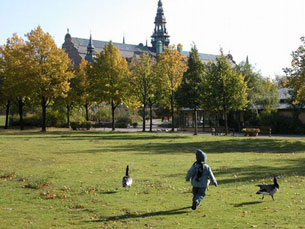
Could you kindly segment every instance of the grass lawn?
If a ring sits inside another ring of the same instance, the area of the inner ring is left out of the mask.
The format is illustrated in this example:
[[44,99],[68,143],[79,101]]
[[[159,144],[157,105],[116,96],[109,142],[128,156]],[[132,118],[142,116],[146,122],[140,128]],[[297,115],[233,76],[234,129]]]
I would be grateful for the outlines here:
[[0,127],[4,126],[5,124],[5,116],[4,115],[0,115]]
[[[225,137],[202,135],[159,133],[114,133],[92,132],[49,132],[45,134],[32,131],[18,132],[20,131],[7,132],[1,131],[0,139],[0,228],[157,228],[305,228],[305,138],[268,138]],[[199,147],[208,154],[208,163],[212,169],[219,184],[217,188],[211,185],[201,206],[195,211],[190,209],[192,196],[190,183],[185,182],[185,174],[195,160],[195,151]],[[274,174],[280,176],[279,182],[280,188],[273,201],[268,195],[262,200],[255,194],[258,189],[255,184],[272,183]],[[124,190],[120,185],[127,163],[130,167],[130,174],[135,182],[129,190]]]

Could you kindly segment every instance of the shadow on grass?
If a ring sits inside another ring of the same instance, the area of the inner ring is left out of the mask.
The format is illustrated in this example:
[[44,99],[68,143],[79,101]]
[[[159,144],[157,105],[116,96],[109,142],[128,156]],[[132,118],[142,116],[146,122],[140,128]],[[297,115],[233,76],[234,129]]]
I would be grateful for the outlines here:
[[107,195],[111,194],[115,194],[118,192],[116,191],[105,191],[103,192],[97,192],[100,194],[107,194]]
[[88,131],[77,132],[67,131],[56,131],[46,132],[30,131],[20,132],[22,131],[14,132],[16,131],[10,132],[1,132],[0,130],[0,135],[13,136],[20,136],[21,139],[30,138],[30,139],[39,138],[39,139],[43,138],[50,139],[75,141],[100,140],[144,140],[165,139],[163,140],[170,139],[180,139],[189,137],[186,135],[159,134],[155,134],[147,132],[148,133],[141,133],[141,136],[137,133],[115,132],[110,132]]
[[[305,158],[301,159],[297,159],[285,160],[285,166],[280,167],[276,167],[255,165],[251,166],[235,167],[218,170],[214,173],[216,177],[222,175],[231,174],[233,178],[225,179],[221,180],[221,179],[218,180],[219,184],[224,184],[240,182],[251,182],[251,180],[256,180],[266,178],[270,178],[270,183],[273,183],[272,177],[280,175],[283,177],[288,176],[305,176],[305,168],[304,166],[305,162]],[[237,177],[233,177],[234,173],[239,175]],[[281,181],[279,178],[279,184]],[[254,182],[253,185],[257,185]]]
[[[144,154],[143,149],[148,149],[149,153],[160,154],[195,153],[193,152],[199,148],[203,149],[206,153],[228,153],[232,152],[237,153],[247,152],[268,153],[278,153],[305,152],[305,139],[297,138],[298,139],[274,138],[237,138],[233,137],[227,138],[212,137],[207,138],[203,135],[195,139],[198,141],[191,141],[192,139],[190,135],[182,134],[171,134],[145,133],[108,132],[88,131],[81,132],[65,131],[60,132],[56,131],[43,133],[35,131],[27,131],[25,132],[0,132],[0,135],[5,135],[9,136],[13,135],[26,140],[28,138],[39,138],[54,139],[64,141],[91,141],[107,140],[111,141],[122,140],[132,141],[135,140],[143,140],[145,143],[138,142],[135,144],[130,144],[133,142],[128,142],[125,144],[113,144],[112,146],[108,146],[109,150],[115,152],[120,151],[124,152],[131,151],[137,151]],[[96,153],[100,152],[100,148],[89,152],[92,153]],[[147,142],[147,140],[161,140],[158,142]],[[83,152],[88,153],[88,151]]]
[[228,153],[232,152],[237,153],[249,152],[264,153],[280,153],[305,152],[305,141],[297,140],[275,139],[245,139],[241,138],[237,139],[224,139],[214,138],[207,141],[189,142],[174,142],[152,143],[147,146],[147,144],[143,145],[138,144],[136,145],[127,145],[122,148],[119,146],[114,146],[113,149],[118,151],[122,150],[127,151],[137,151],[144,152],[138,149],[148,148],[150,152],[157,154],[171,154],[184,153],[188,152],[193,154],[195,150],[199,148],[203,150],[209,154],[212,153]]
[[186,207],[175,209],[163,211],[151,212],[152,213],[134,214],[129,213],[122,215],[114,216],[98,219],[100,220],[87,221],[90,222],[103,222],[114,221],[130,219],[141,218],[158,216],[175,215],[183,214],[187,213],[186,209],[190,209],[192,207],[188,206],[190,207]]
[[249,202],[243,202],[238,204],[234,204],[234,207],[241,207],[249,205],[253,205],[262,203],[262,201],[253,201]]
[[[228,138],[230,139],[209,138],[208,140],[198,138],[198,141],[190,141],[187,136],[180,136],[148,135],[144,136],[123,134],[121,135],[113,135],[81,136],[59,137],[59,140],[78,140],[76,141],[89,140],[95,141],[102,140],[131,140],[123,144],[110,143],[106,148],[101,144],[94,149],[90,149],[76,152],[75,153],[100,153],[105,151],[110,152],[131,152],[138,155],[157,154],[161,155],[166,154],[183,154],[187,153],[194,154],[195,150],[199,148],[210,154],[217,153],[292,153],[305,152],[305,141],[290,139],[291,140],[283,139],[246,139],[242,138],[236,139]],[[64,152],[58,152],[59,155],[63,153],[70,154],[74,152],[66,151]],[[150,142],[147,140],[161,140],[158,142]],[[132,140],[143,140],[143,142],[139,141],[133,143]]]

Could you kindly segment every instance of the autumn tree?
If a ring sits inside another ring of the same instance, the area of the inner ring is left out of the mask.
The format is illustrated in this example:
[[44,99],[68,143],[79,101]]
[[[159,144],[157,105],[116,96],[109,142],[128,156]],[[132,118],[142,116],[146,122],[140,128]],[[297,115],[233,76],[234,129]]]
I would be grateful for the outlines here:
[[60,96],[65,97],[69,89],[69,79],[73,76],[69,70],[70,60],[65,52],[61,49],[57,47],[53,39],[49,33],[44,33],[39,25],[36,29],[27,34],[28,41],[27,45],[31,53],[31,58],[30,62],[31,70],[31,74],[33,74],[35,81],[35,92],[36,98],[40,100],[42,111],[42,131],[45,132],[46,130],[46,110],[48,106],[53,102],[55,98]]
[[195,129],[194,133],[196,136],[198,132],[197,125],[197,111],[200,106],[200,96],[201,92],[200,87],[202,83],[202,77],[204,73],[205,66],[202,62],[195,44],[191,49],[187,64],[188,66],[188,70],[184,73],[181,84],[178,89],[176,93],[176,99],[177,103],[180,107],[189,108],[193,109],[194,113],[195,121]]
[[92,100],[89,93],[90,89],[89,85],[87,69],[88,67],[88,62],[83,58],[82,57],[80,64],[76,67],[70,67],[74,69],[70,71],[73,72],[73,77],[69,79],[69,84],[70,88],[66,95],[66,97],[62,98],[61,96],[58,101],[64,104],[66,108],[67,124],[68,127],[70,127],[70,115],[72,111],[72,109],[76,107],[77,106],[85,106],[86,120],[89,121],[89,111],[90,101]]
[[153,66],[151,79],[152,81],[152,85],[151,92],[153,92],[149,95],[148,100],[149,113],[150,121],[149,131],[152,132],[152,127],[153,121],[152,123],[153,113],[153,105],[157,105],[162,103],[162,99],[164,94],[165,89],[162,84],[162,77],[158,72],[157,66],[156,62]]
[[206,69],[203,79],[202,83],[201,96],[201,104],[206,110],[210,110],[212,112],[218,112],[223,114],[225,122],[226,134],[228,133],[228,123],[227,116],[230,111],[234,111],[244,109],[247,104],[247,87],[246,83],[242,74],[238,74],[232,67],[232,65],[227,58],[223,55],[222,50],[220,55],[216,57],[216,61],[208,63]]
[[120,52],[118,48],[114,46],[112,42],[110,41],[99,54],[97,54],[96,58],[93,60],[92,65],[89,71],[89,75],[91,82],[93,92],[94,90],[95,97],[98,102],[106,102],[111,105],[112,121],[112,130],[115,130],[115,111],[118,106],[127,99],[130,91],[128,80],[130,73],[127,62],[125,59],[120,56]]
[[91,94],[91,88],[90,79],[88,73],[88,69],[90,66],[88,62],[84,59],[82,59],[77,69],[76,68],[76,73],[75,82],[78,87],[79,88],[76,88],[77,91],[80,104],[84,106],[85,110],[85,113],[86,121],[89,121],[89,108],[91,104],[92,104],[94,100]]
[[55,97],[54,104],[58,105],[62,105],[65,107],[66,111],[66,127],[70,128],[71,127],[70,118],[73,108],[79,105],[81,100],[80,97],[80,93],[81,87],[80,89],[79,81],[76,76],[77,72],[77,68],[76,68],[71,64],[69,67],[72,78],[71,76],[68,81],[69,85],[69,89],[67,93],[63,96],[60,96],[56,98]]
[[169,47],[165,47],[162,53],[158,55],[157,60],[157,69],[162,83],[162,87],[164,87],[165,95],[164,97],[168,104],[170,104],[172,120],[172,130],[174,133],[174,125],[175,127],[174,119],[174,115],[175,99],[174,95],[181,83],[184,72],[187,70],[186,57],[175,49],[175,46],[171,46]]
[[[0,106],[5,105],[6,107],[6,113],[5,129],[9,128],[8,127],[8,125],[9,105],[7,108],[8,102],[9,101],[6,97],[6,94],[4,89],[5,73],[4,62],[4,58],[2,54],[0,54]],[[0,49],[2,48],[1,46]]]
[[131,71],[132,73],[130,82],[132,91],[136,96],[139,101],[141,102],[142,106],[142,118],[143,122],[142,131],[145,132],[146,120],[146,109],[148,101],[152,101],[154,94],[155,90],[154,77],[154,73],[153,71],[155,63],[154,59],[152,59],[149,55],[145,53],[140,56],[140,58],[135,58],[132,60],[131,67]]
[[29,53],[25,41],[21,38],[14,34],[11,38],[7,39],[7,44],[0,48],[0,52],[3,57],[3,66],[5,78],[3,85],[6,97],[17,102],[18,106],[19,115],[20,121],[20,129],[23,130],[24,129],[23,120],[23,109],[26,102],[30,99],[33,94],[33,89],[34,81],[32,76],[29,72],[30,65],[29,64]]
[[302,37],[301,40],[302,44],[299,46],[297,50],[292,52],[291,57],[292,55],[291,67],[289,68],[285,68],[284,71],[287,77],[286,78],[286,86],[290,88],[291,94],[293,99],[292,103],[293,105],[302,106],[305,104],[305,37]]

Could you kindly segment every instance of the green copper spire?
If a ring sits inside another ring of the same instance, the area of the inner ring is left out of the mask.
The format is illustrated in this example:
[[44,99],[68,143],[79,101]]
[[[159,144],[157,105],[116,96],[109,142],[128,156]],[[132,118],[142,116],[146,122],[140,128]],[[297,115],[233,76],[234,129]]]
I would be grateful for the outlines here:
[[87,48],[87,53],[85,57],[86,60],[90,63],[91,63],[93,58],[94,52],[94,48],[95,50],[93,43],[92,36],[90,33],[90,37],[89,42]]
[[166,20],[164,14],[162,1],[160,0],[158,2],[158,4],[157,13],[155,19],[155,23],[154,21],[155,26],[151,41],[153,47],[156,48],[158,39],[160,41],[161,41],[163,46],[168,46],[170,41],[169,40],[169,36],[166,27]]

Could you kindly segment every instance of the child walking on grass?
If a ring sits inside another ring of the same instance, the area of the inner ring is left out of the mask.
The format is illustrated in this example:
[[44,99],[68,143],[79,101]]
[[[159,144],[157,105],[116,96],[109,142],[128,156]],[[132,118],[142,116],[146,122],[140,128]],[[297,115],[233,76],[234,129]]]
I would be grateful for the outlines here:
[[202,150],[198,149],[196,152],[196,161],[192,166],[187,173],[186,177],[186,181],[192,180],[191,181],[191,183],[193,187],[193,196],[192,209],[194,210],[198,207],[205,196],[205,194],[208,184],[208,179],[210,179],[216,187],[218,186],[217,182],[210,167],[206,164],[207,156]]

